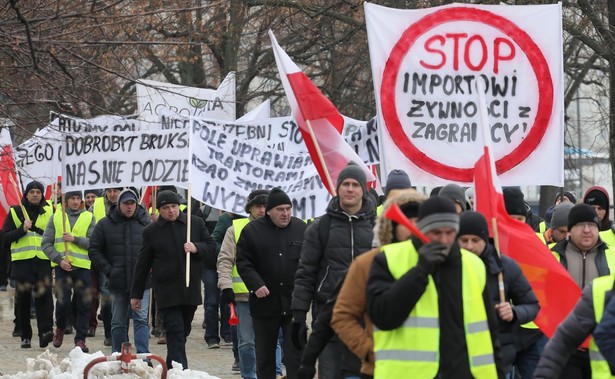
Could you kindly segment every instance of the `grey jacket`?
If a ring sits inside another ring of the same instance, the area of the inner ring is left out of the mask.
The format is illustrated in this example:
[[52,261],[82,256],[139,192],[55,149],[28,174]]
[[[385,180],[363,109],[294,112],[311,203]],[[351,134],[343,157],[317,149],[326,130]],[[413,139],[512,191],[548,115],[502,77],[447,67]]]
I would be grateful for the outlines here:
[[[51,261],[59,264],[63,258],[64,253],[56,250],[54,245],[56,233],[54,221],[54,217],[59,214],[58,217],[62,217],[62,212],[60,211],[51,216],[46,227],[42,238],[42,242],[41,246],[43,251]],[[86,249],[89,247],[89,238],[93,231],[96,223],[93,217],[85,236],[74,236],[75,240],[74,243],[80,247]],[[70,232],[79,217],[84,212],[88,212],[84,209],[80,209],[74,212],[66,207],[65,211],[68,217],[67,231]]]

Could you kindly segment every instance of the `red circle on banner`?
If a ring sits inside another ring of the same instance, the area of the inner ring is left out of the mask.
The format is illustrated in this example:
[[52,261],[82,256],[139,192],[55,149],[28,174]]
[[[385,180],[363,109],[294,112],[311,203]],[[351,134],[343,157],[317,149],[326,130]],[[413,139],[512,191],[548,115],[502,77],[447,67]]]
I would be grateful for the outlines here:
[[554,91],[552,79],[547,62],[539,48],[527,33],[505,18],[488,11],[474,8],[460,7],[455,7],[434,12],[424,17],[404,31],[401,37],[392,50],[385,67],[381,87],[381,98],[383,118],[393,140],[405,156],[422,169],[436,176],[449,180],[464,182],[471,182],[473,178],[473,168],[462,168],[449,166],[431,158],[417,148],[410,140],[404,131],[397,113],[395,90],[401,64],[410,49],[419,37],[431,29],[445,23],[459,21],[470,21],[483,23],[499,30],[515,41],[525,54],[530,63],[537,80],[539,97],[535,120],[527,136],[513,151],[496,161],[496,170],[498,174],[508,171],[526,159],[537,146],[546,132],[552,112]]

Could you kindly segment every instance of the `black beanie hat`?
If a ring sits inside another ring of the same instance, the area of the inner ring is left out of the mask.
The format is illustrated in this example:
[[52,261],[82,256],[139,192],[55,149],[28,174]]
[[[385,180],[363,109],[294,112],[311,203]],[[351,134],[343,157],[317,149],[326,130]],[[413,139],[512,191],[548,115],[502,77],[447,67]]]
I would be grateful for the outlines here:
[[527,216],[527,210],[524,199],[524,196],[519,187],[504,187],[503,190],[503,194],[505,205],[506,210],[509,215],[518,215]]
[[74,196],[79,196],[82,200],[83,198],[83,196],[81,191],[68,191],[70,192],[66,192],[64,195],[65,200],[67,200]]
[[250,214],[250,208],[254,205],[266,205],[268,197],[270,191],[263,189],[258,189],[251,192],[248,196],[246,204],[244,209],[246,213]]
[[447,198],[436,196],[428,199],[420,205],[418,212],[417,226],[421,232],[426,233],[434,229],[442,227],[450,227],[456,230],[459,230],[459,215],[457,214],[455,206],[453,202]]
[[488,226],[487,222],[485,218],[481,213],[474,211],[469,211],[463,212],[460,216],[460,222],[458,236],[469,235],[475,235],[483,239],[487,244],[489,241],[489,233]]
[[180,204],[180,201],[178,195],[174,192],[170,190],[163,190],[157,194],[156,201],[156,208],[159,209],[163,206],[169,204]]
[[394,169],[389,173],[384,191],[386,196],[388,196],[389,192],[395,189],[407,189],[411,188],[411,182],[409,177],[405,171],[398,169]]
[[45,192],[45,188],[43,184],[41,182],[37,181],[33,181],[29,183],[28,183],[25,190],[24,194],[24,198],[26,196],[29,191],[33,189],[37,189],[41,191],[43,193]]
[[597,205],[605,209],[609,210],[609,201],[607,195],[599,189],[594,189],[587,192],[584,197],[584,203],[591,205]]
[[600,224],[597,214],[592,206],[584,203],[580,203],[573,206],[570,210],[568,217],[568,230],[571,230],[576,224],[584,222],[594,222],[599,228]]
[[339,192],[339,187],[342,182],[346,179],[351,178],[357,180],[361,186],[363,191],[363,198],[367,198],[366,197],[368,193],[366,186],[366,175],[362,168],[354,162],[350,161],[346,167],[340,171],[337,179],[336,192]]
[[[575,194],[569,191],[564,191],[563,194],[563,196],[568,198],[568,199],[572,204],[576,204],[577,199]],[[561,197],[561,193],[558,193],[555,199],[554,203]]]
[[290,199],[286,193],[279,187],[274,187],[270,192],[267,199],[266,207],[266,211],[267,211],[280,205],[287,204],[292,206]]
[[98,197],[99,195],[100,197],[100,190],[98,189],[87,189],[85,190],[84,191],[84,196],[91,193]]
[[466,209],[466,203],[467,201],[465,195],[465,190],[457,184],[451,184],[446,185],[439,190],[438,196],[447,198],[460,205],[463,211],[467,210]]
[[176,186],[170,185],[164,185],[159,187],[159,192],[160,192],[164,191],[169,190],[175,193],[178,193]]

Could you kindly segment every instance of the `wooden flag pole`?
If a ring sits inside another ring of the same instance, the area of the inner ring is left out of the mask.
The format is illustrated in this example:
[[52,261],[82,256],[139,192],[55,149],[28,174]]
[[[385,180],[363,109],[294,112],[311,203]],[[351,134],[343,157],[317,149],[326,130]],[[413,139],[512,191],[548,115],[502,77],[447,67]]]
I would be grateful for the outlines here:
[[[188,183],[187,194],[187,235],[186,242],[190,242],[191,238],[191,185],[192,184]],[[189,287],[190,277],[190,252],[186,252],[186,276],[185,281],[186,287]]]
[[[494,241],[494,245],[499,258],[501,259],[501,253],[500,248],[498,231],[497,224],[497,220],[494,216],[492,219],[492,224]],[[502,271],[498,272],[498,284],[500,300],[501,304],[505,302],[505,298],[504,283]]]
[[[19,191],[16,183],[11,175],[9,175],[10,180],[13,186],[15,193],[19,199],[20,197],[21,199],[20,193]],[[28,215],[24,206],[21,200],[19,204],[20,206],[25,219],[26,220],[30,221],[29,215]]]
[[[63,191],[61,198],[62,204],[61,209],[62,223],[63,229],[63,233],[66,233],[67,229],[67,225],[66,210],[65,195]],[[69,261],[69,254],[68,241],[64,241],[64,260]]]
[[150,214],[151,216],[155,214],[156,212],[156,204],[157,190],[157,186],[154,186],[152,190],[152,193],[150,197],[150,205],[149,203],[150,210]]
[[324,169],[325,179],[329,186],[333,191],[332,196],[336,196],[336,190],[331,178],[325,161],[323,156],[319,145],[316,139],[314,134],[313,129],[309,120],[305,120],[309,130],[309,133],[316,150],[318,158]]

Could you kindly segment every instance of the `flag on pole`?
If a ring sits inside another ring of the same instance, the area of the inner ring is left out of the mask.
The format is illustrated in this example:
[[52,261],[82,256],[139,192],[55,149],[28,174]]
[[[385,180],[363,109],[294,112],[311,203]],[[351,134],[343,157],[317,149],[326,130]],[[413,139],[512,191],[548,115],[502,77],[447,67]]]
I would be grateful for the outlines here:
[[2,128],[0,138],[1,149],[0,158],[0,183],[1,187],[0,206],[0,226],[9,212],[10,206],[20,204],[21,200],[22,194],[17,192],[17,186],[14,186],[13,183],[18,183],[16,173],[14,156],[12,150],[12,144],[10,134],[8,128]]
[[375,180],[374,176],[357,154],[345,141],[341,135],[344,123],[344,119],[336,108],[320,91],[298,67],[278,44],[276,39],[270,29],[269,35],[283,86],[292,110],[293,115],[298,124],[305,143],[309,153],[325,186],[331,195],[335,196],[336,188],[335,184],[340,171],[352,160],[356,163],[365,171],[368,182]]
[[477,211],[483,214],[488,221],[490,236],[494,236],[492,219],[496,220],[499,242],[501,253],[513,259],[518,263],[529,282],[540,303],[541,308],[535,322],[547,337],[551,338],[557,327],[573,309],[581,295],[581,290],[566,270],[557,260],[549,249],[537,236],[528,224],[518,221],[509,216],[506,210],[502,190],[498,180],[488,137],[490,134],[485,130],[489,125],[484,97],[484,88],[481,81],[476,81],[480,84],[478,89],[479,99],[479,111],[481,115],[481,126],[484,145],[484,153],[474,166],[475,202],[475,207]]

